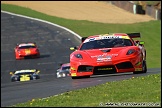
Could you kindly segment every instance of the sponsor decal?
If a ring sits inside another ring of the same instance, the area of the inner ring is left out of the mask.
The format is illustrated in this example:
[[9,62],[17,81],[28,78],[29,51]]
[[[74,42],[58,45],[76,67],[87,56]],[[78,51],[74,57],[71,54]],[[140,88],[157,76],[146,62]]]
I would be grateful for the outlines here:
[[27,54],[28,56],[31,52],[30,49],[25,49],[26,56]]
[[119,38],[119,36],[105,36],[101,37],[101,39],[110,39]]
[[142,68],[135,68],[135,71],[142,71]]
[[112,56],[105,55],[107,56],[102,55],[97,57],[97,61],[110,61],[112,57]]
[[107,36],[109,35],[107,34],[103,35],[100,35],[97,37],[90,38],[85,40],[84,43],[97,40],[108,39],[113,39],[118,38],[127,39],[131,39],[127,36],[115,35],[111,35]]
[[98,68],[98,70],[112,70],[114,68]]
[[71,76],[76,76],[76,73],[72,73]]
[[69,68],[72,70],[76,70],[77,69],[73,67]]
[[127,36],[119,36],[119,38],[127,39],[131,39]]
[[26,81],[30,80],[30,79],[29,75],[21,75],[20,81]]
[[103,53],[103,55],[101,55],[97,56],[97,60],[98,62],[105,61],[110,61],[112,57],[112,55],[108,55],[107,53]]
[[90,57],[92,58],[96,58],[100,56],[112,56],[110,57],[114,56],[115,57],[119,55],[117,54],[111,54],[103,53],[103,55],[95,55]]
[[142,63],[140,62],[138,62],[134,65],[138,66]]

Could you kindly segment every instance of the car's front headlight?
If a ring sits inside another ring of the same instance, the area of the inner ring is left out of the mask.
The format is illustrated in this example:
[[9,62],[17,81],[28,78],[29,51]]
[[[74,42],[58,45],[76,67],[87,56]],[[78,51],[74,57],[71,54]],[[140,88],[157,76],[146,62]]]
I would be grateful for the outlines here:
[[80,54],[75,54],[73,55],[77,58],[79,58],[83,59],[82,55]]
[[135,51],[135,49],[129,49],[126,55],[129,55],[134,53]]
[[20,50],[17,50],[18,53],[20,53]]
[[65,73],[62,74],[64,78],[66,75]]

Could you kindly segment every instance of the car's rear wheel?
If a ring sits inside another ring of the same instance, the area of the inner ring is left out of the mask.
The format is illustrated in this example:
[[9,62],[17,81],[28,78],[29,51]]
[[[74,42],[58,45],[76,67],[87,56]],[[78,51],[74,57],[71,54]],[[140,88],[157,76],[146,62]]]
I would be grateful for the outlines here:
[[147,71],[147,67],[145,59],[142,64],[142,71],[138,71],[132,72],[135,74],[146,73]]

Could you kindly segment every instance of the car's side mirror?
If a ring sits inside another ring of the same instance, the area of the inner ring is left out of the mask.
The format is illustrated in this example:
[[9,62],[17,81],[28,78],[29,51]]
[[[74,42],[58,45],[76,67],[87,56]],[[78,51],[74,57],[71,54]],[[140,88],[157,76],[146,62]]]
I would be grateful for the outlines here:
[[138,41],[140,42],[136,45],[144,46],[144,41]]
[[38,74],[40,72],[39,69],[36,73]]
[[69,47],[71,48],[69,49],[73,51],[78,49],[78,47],[74,46],[76,47]]
[[140,41],[139,43],[140,45],[144,45],[145,42],[144,41]]
[[135,41],[137,43],[137,47],[138,45],[142,46],[146,43],[143,41],[137,41],[139,40]]
[[10,72],[10,75],[13,75],[13,72]]

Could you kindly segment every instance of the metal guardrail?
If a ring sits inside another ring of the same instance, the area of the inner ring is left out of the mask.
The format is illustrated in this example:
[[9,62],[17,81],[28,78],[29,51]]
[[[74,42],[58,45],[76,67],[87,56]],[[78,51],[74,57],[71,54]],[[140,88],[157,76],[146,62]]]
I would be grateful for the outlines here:
[[135,2],[129,1],[106,1],[116,6],[132,13],[137,14],[141,14],[145,15],[145,14],[150,16],[156,19],[157,20],[161,20],[161,9],[157,9],[153,6],[151,6],[147,5],[145,10],[143,10],[142,6],[134,3]]

